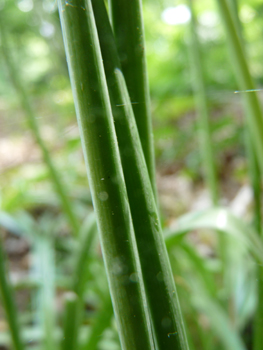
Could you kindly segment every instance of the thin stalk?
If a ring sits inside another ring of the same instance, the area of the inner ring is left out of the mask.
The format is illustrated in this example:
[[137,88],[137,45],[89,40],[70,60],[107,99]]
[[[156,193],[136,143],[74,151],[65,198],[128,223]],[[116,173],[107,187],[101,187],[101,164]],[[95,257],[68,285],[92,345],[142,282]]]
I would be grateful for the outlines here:
[[241,24],[239,18],[239,16],[238,11],[239,13],[238,1],[236,0],[227,0],[229,5],[229,8],[232,14],[232,17],[236,26],[236,30],[237,30],[239,35],[240,35],[241,40],[243,40],[242,37],[242,29]]
[[[251,185],[252,185],[254,203],[253,204],[253,225],[256,231],[262,239],[262,202],[261,198],[262,194],[261,173],[253,146],[252,141],[252,134],[251,136],[247,127],[245,131],[246,150],[248,161],[248,167]],[[262,333],[263,325],[263,297],[262,299],[263,291],[263,269],[259,263],[257,266],[257,306],[253,326],[253,350],[263,350],[263,331]],[[246,108],[248,116],[249,114],[248,108]]]
[[190,47],[192,60],[192,67],[194,74],[194,86],[197,110],[198,111],[199,137],[199,142],[200,146],[205,178],[208,186],[213,205],[217,205],[219,198],[218,182],[216,172],[215,156],[214,156],[210,122],[209,119],[209,111],[206,91],[205,86],[204,70],[203,67],[199,41],[197,33],[196,17],[195,16],[192,0],[189,0],[189,6],[191,13],[191,36]]
[[81,350],[97,350],[98,346],[98,342],[102,339],[100,337],[105,329],[110,326],[110,322],[112,318],[113,314],[112,305],[110,298],[106,296],[104,300],[103,301],[101,308],[98,312],[95,319],[94,323],[92,325],[91,331],[83,345],[82,344]]
[[92,0],[92,4],[96,22],[110,97],[124,174],[138,249],[142,270],[148,305],[152,321],[154,333],[159,349],[188,349],[187,342],[172,272],[160,225],[156,204],[141,145],[138,131],[126,85],[120,67],[117,50],[106,9],[103,0]]
[[87,277],[88,261],[91,255],[91,250],[93,246],[94,240],[97,234],[97,224],[95,215],[91,214],[86,221],[83,226],[80,232],[79,251],[78,249],[73,276],[72,286],[72,290],[78,295],[80,299],[82,299],[85,291],[85,285],[87,282]]
[[[209,114],[208,100],[206,90],[206,86],[204,68],[202,61],[201,49],[199,40],[195,13],[193,4],[193,0],[188,0],[191,13],[190,32],[190,47],[192,70],[194,74],[194,81],[193,81],[198,117],[198,131],[200,150],[204,174],[205,182],[208,188],[213,206],[217,206],[219,203],[219,189],[213,145],[210,118]],[[218,249],[218,253],[222,263],[222,270],[223,276],[225,276],[227,261],[226,237],[219,232],[217,233]],[[222,282],[224,283],[224,277]]]
[[[251,181],[253,191],[254,203],[254,226],[257,232],[261,233],[261,175],[259,166],[255,152],[253,148],[253,134],[249,133],[248,126],[245,129],[246,144],[248,163],[249,173]],[[238,4],[237,0],[228,0],[229,5],[232,15],[236,29],[245,51],[245,45],[242,33],[242,26],[239,18],[238,11]],[[252,117],[249,115],[250,111],[247,101],[245,100],[246,113],[248,116],[246,120]]]
[[[80,231],[79,249],[76,253],[76,260],[73,274],[72,287],[72,291],[69,295],[69,300],[66,300],[66,310],[65,310],[63,335],[61,347],[63,350],[78,349],[78,338],[82,317],[84,302],[85,285],[86,285],[88,278],[89,258],[90,260],[91,250],[92,246],[97,233],[97,225],[95,215],[91,214],[84,223]],[[68,332],[70,328],[70,337]]]
[[76,341],[78,333],[79,325],[79,322],[77,325],[78,327],[74,327],[74,323],[72,323],[72,319],[76,320],[76,311],[78,308],[78,296],[73,292],[68,292],[65,297],[65,301],[63,327],[63,334],[61,346],[61,350],[72,350],[72,349],[76,350],[77,348],[77,341]]
[[[230,10],[227,0],[217,0],[217,1],[226,30],[228,43],[232,54],[231,58],[233,62],[237,80],[239,85],[239,89],[243,91],[256,89],[249,71],[242,42]],[[249,111],[247,122],[250,134],[253,135],[252,142],[253,140],[253,147],[255,151],[257,160],[259,164],[261,171],[263,171],[263,122],[261,109],[256,92],[252,92],[250,93],[244,93],[244,97],[246,101]]]
[[[64,42],[79,126],[91,193],[97,218],[104,260],[122,348],[127,350],[134,349],[153,349],[152,338],[148,314],[145,302],[145,296],[139,260],[131,217],[118,148],[110,104],[94,18],[90,0],[75,0],[69,1],[59,0],[59,8]],[[133,276],[138,277],[138,281],[133,280]]]
[[109,6],[112,25],[116,40],[122,69],[132,103],[132,106],[135,117],[146,162],[154,193],[157,200],[157,194],[155,176],[155,166],[153,140],[152,132],[150,100],[147,71],[145,49],[144,30],[142,12],[142,5],[141,0],[109,0]]
[[[262,188],[261,183],[261,173],[259,164],[253,146],[253,135],[247,128],[245,129],[246,145],[248,160],[248,165],[250,178],[253,191],[254,205],[254,226],[256,231],[262,238],[262,217],[261,210],[262,206],[261,197]],[[263,270],[261,266],[257,266],[258,282],[258,289],[257,293],[258,297],[258,301],[256,313],[254,321],[253,344],[253,350],[261,350],[263,347],[263,301],[262,297],[263,287]],[[229,8],[231,12],[234,23],[236,27],[236,30],[241,42],[244,47],[244,40],[242,34],[242,27],[239,19],[238,12],[238,4],[237,0],[228,0]],[[249,107],[248,100],[246,100],[246,108],[247,120],[251,118],[251,110]]]
[[[261,196],[262,190],[260,174],[260,170],[258,166],[257,161],[255,158],[255,153],[252,147],[251,138],[247,134],[247,151],[248,155],[249,163],[250,176],[253,190],[254,204],[254,225],[255,229],[258,233],[262,240],[262,215],[261,211],[262,205]],[[263,331],[262,333],[263,325],[263,297],[262,299],[263,291],[263,269],[261,264],[257,264],[257,306],[254,319],[253,326],[253,350],[263,350]]]
[[58,196],[59,196],[62,207],[71,227],[73,234],[77,235],[79,228],[79,223],[77,217],[74,212],[73,207],[66,191],[65,186],[62,181],[61,176],[57,170],[52,160],[49,152],[41,135],[36,119],[37,119],[35,114],[30,103],[27,93],[21,80],[19,75],[19,71],[12,58],[8,44],[4,28],[4,25],[1,19],[0,24],[0,34],[2,42],[2,50],[6,65],[9,71],[10,77],[12,81],[14,87],[16,91],[22,107],[27,118],[28,125],[31,130],[32,134],[42,153],[43,159],[49,171],[50,177]]
[[55,291],[55,268],[54,253],[51,240],[46,232],[42,232],[36,236],[34,244],[33,268],[35,269],[35,274],[38,278],[41,284],[40,288],[37,291],[35,301],[37,303],[36,308],[36,313],[37,321],[40,325],[43,331],[44,337],[41,345],[41,349],[46,350],[56,350],[56,343],[54,331],[55,329],[55,313],[54,309]]
[[257,279],[258,283],[257,290],[257,296],[258,298],[257,303],[257,307],[253,325],[253,350],[262,350],[263,346],[263,337],[262,333],[263,321],[263,316],[262,318],[263,312],[263,304],[262,300],[263,290],[263,269],[262,265],[258,265],[257,268]]
[[6,316],[8,324],[11,337],[12,344],[14,350],[24,350],[24,345],[21,338],[18,318],[17,311],[13,294],[13,291],[9,281],[7,275],[6,263],[4,254],[1,239],[0,241],[0,294],[2,303]]

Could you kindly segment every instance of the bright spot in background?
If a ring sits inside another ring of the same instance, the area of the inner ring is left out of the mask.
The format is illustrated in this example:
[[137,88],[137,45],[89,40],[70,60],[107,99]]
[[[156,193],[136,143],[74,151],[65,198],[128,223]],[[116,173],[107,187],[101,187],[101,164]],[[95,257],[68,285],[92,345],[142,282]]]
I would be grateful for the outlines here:
[[164,10],[161,15],[162,19],[166,24],[173,25],[183,24],[189,22],[189,21],[191,17],[191,13],[189,9],[186,5],[179,5],[175,7],[169,7]]
[[32,10],[34,5],[32,0],[22,0],[18,1],[18,5],[17,3],[19,9],[23,12],[28,12]]
[[254,18],[256,14],[255,10],[248,5],[246,4],[244,4],[241,8],[240,13],[240,17],[242,22],[246,23],[250,23]]
[[42,4],[43,10],[48,13],[52,13],[56,11],[57,9],[57,1],[55,0],[44,0]]
[[214,27],[220,23],[220,19],[217,13],[213,11],[206,11],[199,15],[198,19],[201,24],[206,27],[210,27],[210,28]]
[[227,221],[227,214],[226,212],[222,210],[222,212],[221,210],[217,216],[216,220],[216,224],[218,228],[223,229],[226,227]]
[[43,36],[48,38],[53,36],[55,32],[55,29],[54,25],[48,22],[44,21],[40,29],[40,34]]

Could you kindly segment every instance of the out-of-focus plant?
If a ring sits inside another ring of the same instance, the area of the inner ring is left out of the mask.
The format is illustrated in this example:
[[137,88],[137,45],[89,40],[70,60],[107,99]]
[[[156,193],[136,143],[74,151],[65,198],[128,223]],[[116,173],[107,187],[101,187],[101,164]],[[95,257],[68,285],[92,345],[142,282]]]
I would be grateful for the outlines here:
[[[0,218],[2,245],[9,252],[9,239],[13,236],[26,243],[30,254],[26,253],[27,275],[15,280],[12,274],[8,276],[6,258],[0,254],[0,295],[9,330],[0,333],[0,345],[16,349],[35,349],[118,350],[122,348],[135,349],[187,349],[180,313],[176,309],[175,280],[185,322],[187,341],[191,349],[217,350],[218,348],[244,350],[252,336],[245,339],[244,330],[255,315],[257,294],[260,295],[260,284],[257,292],[256,268],[262,264],[262,242],[256,233],[261,223],[260,215],[256,215],[258,224],[252,227],[234,216],[225,208],[218,207],[177,217],[175,226],[164,229],[165,249],[156,201],[147,76],[145,56],[148,60],[154,129],[159,164],[172,167],[192,179],[198,179],[200,172],[195,142],[194,107],[185,34],[186,25],[170,25],[159,15],[171,5],[166,1],[143,1],[146,29],[147,49],[145,53],[140,2],[108,1],[107,11],[103,0],[62,1],[61,15],[71,27],[64,26],[65,45],[72,54],[68,59],[80,126],[92,192],[102,244],[102,254],[98,239],[96,219],[91,213],[89,192],[84,171],[78,151],[80,147],[79,137],[70,118],[73,107],[67,75],[63,75],[66,67],[62,42],[59,35],[59,18],[49,1],[32,5],[30,1],[21,1],[17,8],[11,0],[0,10],[8,21],[5,29],[8,33],[5,48],[17,46],[20,66],[12,71],[29,80],[31,85],[21,82],[20,94],[28,101],[25,91],[37,93],[31,100],[37,115],[42,115],[42,97],[46,101],[45,112],[61,116],[59,124],[65,126],[70,120],[70,130],[56,134],[66,139],[63,150],[47,152],[58,170],[65,161],[62,189],[66,192],[64,184],[66,179],[70,192],[70,205],[76,218],[88,217],[83,224],[77,219],[79,235],[70,236],[62,206],[57,201],[51,190],[45,190],[52,177],[43,172],[36,171],[41,164],[21,165],[16,169],[6,170],[2,195]],[[228,109],[234,99],[244,96],[250,104],[253,99],[244,94],[234,95],[235,81],[230,65],[225,64],[226,56],[220,23],[210,21],[217,14],[213,2],[194,1],[199,30],[192,31],[193,37],[197,33],[204,56],[198,61],[204,69],[196,91],[201,106],[206,98],[205,117],[208,107],[213,119],[209,131],[208,118],[201,120],[207,132],[206,165],[212,175],[215,161],[210,151],[213,144],[218,170],[218,178],[210,181],[215,203],[219,198],[215,190],[228,167],[221,165],[225,150],[244,157],[241,141],[242,125],[237,128]],[[32,80],[34,55],[42,47],[49,48],[55,58],[49,66],[38,64],[45,73]],[[215,253],[213,231],[220,237],[226,235],[225,248],[229,254],[225,262],[225,271],[230,277],[223,284],[222,257]],[[255,4],[241,4],[242,19],[245,7],[254,10],[250,26],[246,26],[250,39],[257,31],[255,24],[260,28],[260,7]],[[254,165],[260,162],[250,127],[245,127],[250,132],[250,154],[247,158]],[[260,171],[251,165],[255,199],[260,199]],[[0,91],[11,101],[11,96],[4,72],[0,70]],[[261,323],[256,316],[254,325],[255,333],[255,350],[260,350]],[[236,2],[228,0],[228,5],[234,5],[232,15],[223,15],[232,31],[235,26]],[[254,37],[252,65],[260,65],[260,48]],[[26,309],[21,311],[21,300],[15,296],[24,290],[31,297]],[[235,43],[238,31],[235,27],[236,34],[230,33],[233,48],[244,43]],[[43,198],[37,198],[36,187],[42,187]],[[244,168],[240,182],[248,180]],[[27,78],[27,64],[33,65]],[[204,244],[193,243],[199,236]],[[190,48],[196,53],[196,40]],[[255,213],[259,214],[261,206],[255,206]],[[105,260],[107,269],[105,274],[102,256]],[[253,106],[247,114],[252,116]],[[39,120],[39,125],[49,121]],[[33,43],[39,44],[33,51]],[[9,101],[8,113],[12,113]],[[45,91],[45,80],[49,85]],[[258,73],[257,82],[261,81]],[[110,283],[110,294],[107,279]]]
[[[247,143],[251,178],[254,194],[255,222],[255,226],[260,236],[262,236],[261,196],[261,176],[263,169],[263,164],[261,154],[263,143],[263,120],[262,111],[253,80],[252,80],[246,58],[244,43],[242,36],[241,27],[238,14],[238,6],[237,1],[223,1],[218,1],[222,17],[224,21],[230,48],[231,58],[234,64],[235,71],[240,90],[242,91],[246,107]],[[262,269],[260,265],[258,268],[258,305],[254,325],[254,349],[261,349],[263,345],[262,322],[262,314],[263,310],[262,297]]]

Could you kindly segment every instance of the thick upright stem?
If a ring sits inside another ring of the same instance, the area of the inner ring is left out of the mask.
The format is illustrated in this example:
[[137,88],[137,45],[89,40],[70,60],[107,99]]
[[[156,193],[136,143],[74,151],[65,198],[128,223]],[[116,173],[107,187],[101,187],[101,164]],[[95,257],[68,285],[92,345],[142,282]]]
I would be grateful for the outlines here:
[[105,265],[122,347],[124,349],[130,350],[153,349],[150,324],[145,303],[145,295],[138,255],[124,180],[117,143],[102,61],[92,8],[90,0],[74,0],[70,1],[59,0],[59,9],[63,35],[77,115],[93,202],[97,218]]
[[146,64],[145,48],[144,31],[142,13],[142,7],[141,0],[109,0],[110,13],[113,29],[115,36],[123,73],[125,78],[135,117],[140,137],[145,158],[155,196],[156,196],[155,169],[153,141],[152,133],[151,114],[148,79]]
[[124,78],[120,69],[120,64],[116,47],[109,20],[103,0],[92,0],[93,8],[99,37],[103,60],[109,91],[122,163],[135,232],[149,309],[151,316],[155,338],[159,349],[184,349],[188,348],[181,314],[170,264],[163,238],[154,197],[149,177],[131,104]]

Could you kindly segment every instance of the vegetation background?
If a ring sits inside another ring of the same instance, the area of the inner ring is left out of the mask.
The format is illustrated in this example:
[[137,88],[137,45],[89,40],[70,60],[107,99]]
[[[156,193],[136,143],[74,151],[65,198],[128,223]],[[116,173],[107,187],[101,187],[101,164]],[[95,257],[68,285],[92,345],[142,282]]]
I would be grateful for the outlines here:
[[[250,235],[253,218],[253,192],[250,184],[246,143],[245,109],[243,105],[243,95],[251,92],[234,93],[240,89],[234,71],[235,61],[229,54],[226,43],[226,34],[216,1],[210,0],[193,1],[197,21],[196,31],[200,44],[212,139],[210,146],[213,150],[219,196],[218,204],[226,209],[215,209],[205,179],[198,135],[200,127],[197,121],[195,93],[194,54],[191,36],[191,18],[189,6],[185,1],[157,0],[143,0],[147,62],[150,86],[157,180],[161,218],[166,235],[177,229],[176,243],[167,243],[191,349],[247,349],[260,350],[253,341],[255,328],[253,324],[258,306],[257,290],[259,258],[255,259],[251,255],[262,256],[262,247]],[[0,222],[4,248],[8,262],[11,283],[15,291],[17,309],[27,349],[56,349],[59,345],[65,350],[71,348],[65,316],[75,302],[77,262],[84,239],[90,252],[82,272],[87,282],[82,288],[83,298],[80,343],[83,349],[116,350],[120,347],[106,280],[101,252],[96,233],[90,192],[88,185],[65,56],[56,1],[2,0],[0,4],[0,17],[11,56],[21,79],[43,139],[68,193],[82,231],[89,234],[80,239],[73,236],[71,227],[64,213],[38,146],[28,125],[27,111],[10,78],[10,68],[1,54],[0,61]],[[249,66],[262,104],[263,91],[259,89],[263,84],[263,24],[262,20],[263,6],[260,0],[239,0],[239,13]],[[10,349],[7,321],[0,305],[0,349]],[[218,240],[224,246],[218,250]],[[217,234],[218,229],[228,234]]]

